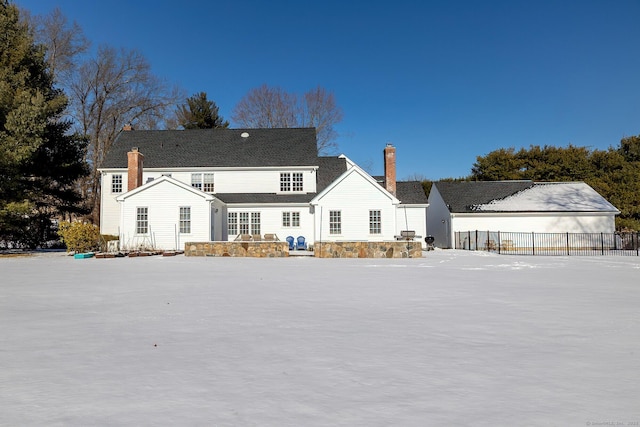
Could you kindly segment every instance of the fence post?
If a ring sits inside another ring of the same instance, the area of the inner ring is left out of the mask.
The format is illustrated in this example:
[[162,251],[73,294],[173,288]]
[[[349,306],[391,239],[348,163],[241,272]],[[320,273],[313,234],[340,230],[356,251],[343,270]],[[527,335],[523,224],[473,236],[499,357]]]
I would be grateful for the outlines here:
[[498,242],[497,240],[498,254],[502,253],[501,252],[501,241],[500,232],[499,230],[497,236]]
[[532,232],[532,255],[536,256],[535,255],[535,232]]
[[475,233],[475,249],[477,252],[478,248],[478,230],[476,230]]
[[569,234],[567,231],[566,236],[567,253],[568,256],[570,256],[570,247],[569,238]]
[[[604,255],[604,234],[605,233],[601,232],[601,255]],[[615,239],[615,234],[614,236],[614,241]]]

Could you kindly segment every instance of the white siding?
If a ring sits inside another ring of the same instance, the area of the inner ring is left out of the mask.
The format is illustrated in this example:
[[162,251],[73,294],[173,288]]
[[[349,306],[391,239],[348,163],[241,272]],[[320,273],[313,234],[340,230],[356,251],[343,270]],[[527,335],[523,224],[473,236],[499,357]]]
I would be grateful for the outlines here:
[[[143,182],[146,183],[149,178],[158,178],[165,174],[170,174],[172,178],[187,184],[191,186],[191,177],[192,173],[214,173],[214,193],[276,193],[280,192],[280,172],[294,173],[297,172],[303,174],[303,192],[306,193],[316,192],[316,186],[315,174],[312,169],[302,170],[287,169],[253,170],[218,170],[212,169],[174,170],[160,170],[156,169],[152,170],[146,169],[143,174]],[[124,173],[126,177],[126,169]]]
[[113,172],[109,173],[104,173],[101,177],[101,203],[100,208],[101,212],[100,221],[100,231],[102,234],[117,235],[119,234],[120,218],[120,206],[116,199],[116,197],[127,192],[128,179],[126,170],[114,173],[117,174],[122,175],[122,193],[112,193],[111,190]]
[[[386,241],[395,240],[396,230],[396,208],[391,199],[382,189],[377,188],[378,184],[370,182],[358,173],[354,172],[348,175],[318,201],[315,213],[316,217],[316,231],[315,240],[330,241]],[[369,234],[369,210],[381,210],[382,234]],[[334,210],[341,211],[341,234],[329,234],[329,213]]]
[[[295,237],[302,236],[310,243],[313,243],[313,215],[308,205],[304,206],[271,206],[237,207],[229,206],[227,212],[260,212],[261,226],[261,236],[268,234],[276,234],[280,240],[284,241],[288,235]],[[300,227],[282,227],[282,212],[300,212]],[[228,240],[233,241],[238,235],[228,235]]]
[[427,236],[426,211],[426,207],[416,207],[401,205],[397,207],[397,214],[396,235],[400,235],[401,230],[411,230],[415,231],[416,235],[421,237],[418,239],[422,242],[422,246],[426,247],[425,237]]
[[[121,204],[121,219],[122,227],[120,237],[122,247],[128,249],[134,249],[141,246],[156,249],[168,250],[184,248],[184,243],[188,241],[209,241],[211,237],[210,203],[197,194],[179,187],[173,183],[166,181],[126,198]],[[137,207],[148,207],[149,235],[137,235],[135,230]],[[182,205],[191,207],[191,234],[179,234],[179,209]]]
[[500,214],[481,214],[455,215],[452,220],[453,231],[473,231],[477,230],[485,231],[520,232],[553,233],[597,233],[601,232],[610,233],[615,232],[615,222],[614,215],[605,213],[600,214],[586,213],[555,213],[533,214],[502,213]]

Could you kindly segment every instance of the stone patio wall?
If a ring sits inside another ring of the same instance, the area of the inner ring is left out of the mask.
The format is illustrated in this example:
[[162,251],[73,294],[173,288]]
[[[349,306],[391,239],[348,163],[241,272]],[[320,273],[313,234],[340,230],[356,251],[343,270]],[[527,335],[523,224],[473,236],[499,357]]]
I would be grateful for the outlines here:
[[422,246],[420,242],[393,241],[395,242],[315,242],[314,247],[314,256],[322,258],[418,258],[422,257]]
[[189,242],[185,243],[185,256],[201,256],[224,257],[268,257],[272,258],[279,257],[287,257],[289,254],[288,247],[288,243],[279,241],[273,242]]

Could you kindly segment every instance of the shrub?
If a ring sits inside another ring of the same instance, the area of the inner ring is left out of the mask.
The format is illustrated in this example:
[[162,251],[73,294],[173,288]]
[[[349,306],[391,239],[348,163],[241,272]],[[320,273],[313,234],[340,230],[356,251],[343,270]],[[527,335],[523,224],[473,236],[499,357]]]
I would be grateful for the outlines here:
[[93,224],[82,222],[74,222],[72,223],[64,221],[60,223],[58,233],[67,247],[67,251],[86,252],[97,250],[100,248],[101,236],[98,227]]

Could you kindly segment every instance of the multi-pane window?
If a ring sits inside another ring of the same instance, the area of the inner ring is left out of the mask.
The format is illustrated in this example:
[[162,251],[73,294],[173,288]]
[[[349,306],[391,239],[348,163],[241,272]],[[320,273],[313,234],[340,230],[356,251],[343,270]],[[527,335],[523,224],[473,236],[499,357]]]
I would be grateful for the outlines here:
[[291,191],[291,174],[289,173],[280,173],[280,191],[283,192],[287,191]]
[[251,215],[251,234],[261,234],[260,219],[260,213],[258,212],[252,212]]
[[238,213],[236,212],[229,212],[228,215],[228,233],[230,236],[237,235],[238,233]]
[[179,225],[180,233],[191,233],[191,207],[179,207]]
[[214,191],[214,174],[212,173],[204,173],[203,176],[203,191],[209,193],[213,193]]
[[341,234],[341,211],[330,211],[329,214],[329,233],[332,234]]
[[198,173],[194,174],[191,174],[191,186],[200,190],[202,190],[202,174]]
[[303,174],[301,173],[293,173],[292,176],[292,190],[295,191],[303,191]]
[[239,212],[239,234],[250,234],[249,231],[249,213],[247,212]]
[[299,227],[300,225],[300,212],[283,212],[282,215],[282,226],[285,227]]
[[137,207],[136,220],[136,234],[148,234],[148,207]]
[[123,179],[121,174],[114,174],[113,176],[112,174],[111,191],[113,193],[121,193],[123,189]]
[[293,173],[280,173],[280,192],[297,191],[303,191],[303,173],[299,172]]
[[369,213],[369,233],[372,234],[381,234],[381,211],[379,210],[370,210]]
[[260,213],[258,212],[228,212],[228,236],[234,236],[240,234],[261,234]]

